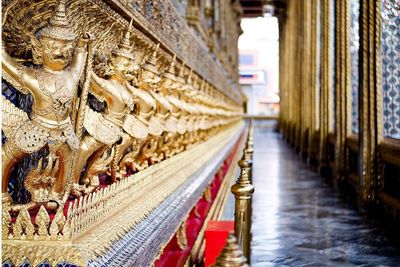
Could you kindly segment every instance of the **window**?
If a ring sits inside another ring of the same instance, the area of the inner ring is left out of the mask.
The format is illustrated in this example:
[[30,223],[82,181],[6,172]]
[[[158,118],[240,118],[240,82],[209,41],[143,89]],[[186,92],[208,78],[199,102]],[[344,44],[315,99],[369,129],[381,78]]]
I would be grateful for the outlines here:
[[358,134],[359,130],[359,122],[358,120],[359,116],[358,112],[359,108],[358,101],[359,77],[359,44],[360,40],[359,31],[359,21],[360,5],[359,0],[351,0],[350,5],[350,65],[351,63],[350,69],[351,73],[350,77],[351,81],[351,130],[353,134]]
[[335,80],[335,37],[336,39],[335,32],[335,0],[331,0],[330,3],[330,29],[329,27],[330,34],[329,38],[330,42],[330,49],[331,47],[330,54],[331,65],[330,68],[330,78],[329,82],[330,90],[330,101],[331,101],[330,105],[331,109],[330,114],[330,123],[331,123],[330,127],[334,132],[335,130],[335,96],[335,85],[336,87]]
[[240,56],[239,61],[240,65],[254,65],[254,55],[252,54],[240,54]]
[[[316,111],[320,111],[321,91],[321,64],[322,58],[321,60],[322,52],[321,50],[323,34],[322,33],[322,17],[321,6],[320,1],[317,1],[317,18],[316,25],[317,35],[316,40],[317,38],[316,49],[316,84],[317,88],[316,93],[316,102],[315,100],[316,106]],[[316,116],[316,129],[318,130],[320,127],[320,116]]]
[[400,55],[400,4],[398,1],[388,0],[382,0],[382,12],[381,10],[382,28],[381,50],[382,56],[382,91],[383,107],[383,131],[384,137],[400,139]]

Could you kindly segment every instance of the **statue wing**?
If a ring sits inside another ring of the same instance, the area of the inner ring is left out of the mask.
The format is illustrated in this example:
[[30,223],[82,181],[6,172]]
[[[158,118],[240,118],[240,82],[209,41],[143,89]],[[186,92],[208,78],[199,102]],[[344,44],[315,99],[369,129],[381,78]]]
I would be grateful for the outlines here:
[[119,126],[105,119],[102,114],[97,112],[93,110],[88,106],[86,106],[86,109],[84,122],[84,126],[88,133],[92,136],[97,140],[107,145],[111,145],[118,141],[121,135],[122,135],[122,131]]
[[148,130],[146,125],[129,113],[125,118],[125,120],[123,125],[123,129],[130,135],[135,138],[139,139],[143,139],[147,137],[148,135]]
[[2,94],[2,129],[4,133],[7,138],[12,138],[15,134],[18,128],[27,123],[31,121],[30,120],[26,112],[18,108],[10,101],[5,97]]

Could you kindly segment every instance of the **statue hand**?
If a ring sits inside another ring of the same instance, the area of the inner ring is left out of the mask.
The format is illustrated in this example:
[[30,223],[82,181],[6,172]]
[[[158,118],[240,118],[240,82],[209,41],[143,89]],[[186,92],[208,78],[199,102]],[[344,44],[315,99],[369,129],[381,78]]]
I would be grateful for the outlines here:
[[82,35],[79,41],[80,42],[84,44],[87,44],[93,40],[93,36],[87,30],[88,26],[88,22],[86,14],[86,8],[87,7],[83,6],[83,24]]
[[92,42],[94,39],[94,37],[91,33],[87,32],[83,32],[82,36],[80,37],[82,38],[79,38],[77,47],[83,47],[88,44]]

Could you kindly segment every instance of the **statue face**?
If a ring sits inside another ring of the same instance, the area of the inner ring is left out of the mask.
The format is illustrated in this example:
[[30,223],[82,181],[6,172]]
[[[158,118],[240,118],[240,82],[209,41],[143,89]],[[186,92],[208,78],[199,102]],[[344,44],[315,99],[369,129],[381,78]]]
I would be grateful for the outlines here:
[[134,73],[135,67],[132,61],[129,59],[125,57],[119,56],[114,56],[112,60],[113,65],[116,76],[117,75],[121,78],[128,81],[132,80],[134,77]]
[[63,70],[71,61],[73,55],[74,47],[74,42],[70,41],[63,41],[50,38],[46,37],[42,37],[40,41],[42,45],[43,65],[51,69],[56,70]]

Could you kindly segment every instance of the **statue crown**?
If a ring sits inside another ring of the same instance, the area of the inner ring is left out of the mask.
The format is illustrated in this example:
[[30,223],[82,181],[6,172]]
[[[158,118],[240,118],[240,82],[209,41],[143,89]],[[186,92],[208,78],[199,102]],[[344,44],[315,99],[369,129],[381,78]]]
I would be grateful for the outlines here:
[[184,75],[185,66],[185,62],[183,62],[179,73],[178,76],[183,79]]
[[167,71],[163,74],[164,76],[165,77],[172,80],[176,81],[177,78],[175,68],[176,55],[174,54],[173,58],[172,59],[171,63]]
[[193,69],[191,68],[189,73],[187,77],[186,83],[191,85],[192,83],[192,77]]
[[184,75],[185,66],[185,62],[183,62],[180,69],[179,73],[176,77],[175,75],[177,81],[181,83],[181,84],[185,84]]
[[118,56],[125,57],[125,58],[133,60],[134,58],[134,56],[132,52],[131,53],[131,48],[130,31],[132,24],[132,20],[131,20],[128,28],[120,43],[117,48],[115,48],[112,52],[113,55]]
[[157,60],[157,55],[159,48],[160,44],[158,43],[154,51],[151,56],[147,59],[145,64],[143,66],[144,69],[148,71],[152,72],[156,74],[158,74],[158,70],[156,66]]
[[69,41],[73,41],[76,39],[76,35],[71,30],[67,19],[66,12],[65,0],[60,0],[58,5],[56,9],[55,15],[50,19],[49,24],[49,25],[42,29],[41,34],[41,36],[46,37],[53,39]]
[[175,72],[175,68],[176,54],[174,54],[174,55],[168,70],[169,73],[176,74]]

